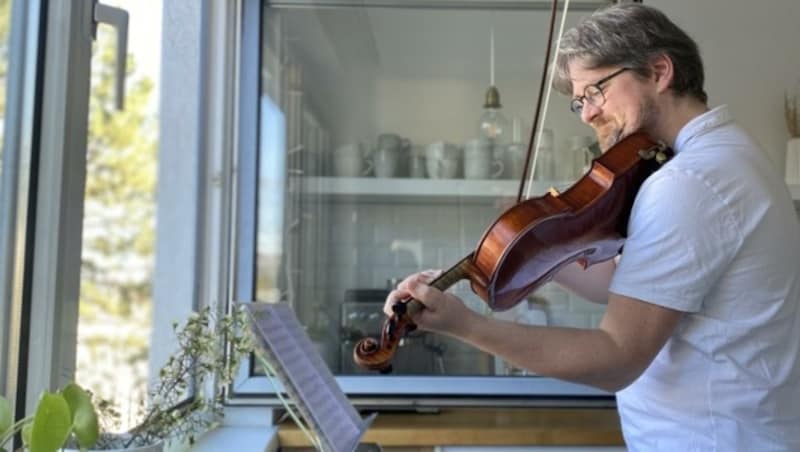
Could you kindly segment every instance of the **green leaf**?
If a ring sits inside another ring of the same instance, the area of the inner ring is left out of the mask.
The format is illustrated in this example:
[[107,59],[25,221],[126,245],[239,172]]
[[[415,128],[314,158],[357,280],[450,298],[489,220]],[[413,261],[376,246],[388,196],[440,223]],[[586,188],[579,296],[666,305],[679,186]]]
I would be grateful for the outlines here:
[[59,394],[44,392],[40,398],[34,418],[31,432],[30,445],[30,452],[54,452],[60,448],[69,436],[71,428],[71,420],[70,409],[64,397]]
[[28,423],[23,426],[23,427],[21,431],[22,440],[25,445],[29,445],[31,440],[32,428],[32,423]]
[[4,397],[0,396],[0,438],[2,438],[7,430],[12,426],[13,422],[13,418],[12,414],[11,405],[9,401]]
[[98,439],[99,431],[97,415],[91,400],[91,396],[85,390],[75,383],[70,383],[60,392],[69,406],[72,416],[72,423],[73,431],[81,448],[89,448],[93,446]]

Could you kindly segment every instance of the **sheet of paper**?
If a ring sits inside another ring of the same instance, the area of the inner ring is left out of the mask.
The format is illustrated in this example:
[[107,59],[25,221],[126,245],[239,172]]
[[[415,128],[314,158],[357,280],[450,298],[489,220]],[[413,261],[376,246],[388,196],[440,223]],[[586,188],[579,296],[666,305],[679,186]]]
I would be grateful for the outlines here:
[[324,451],[339,452],[351,452],[356,449],[361,438],[377,414],[374,414],[363,420],[341,390],[332,374],[288,304],[247,303],[245,306],[251,318],[251,328],[255,335],[261,354],[273,368],[286,393],[309,426],[315,431],[321,440]]

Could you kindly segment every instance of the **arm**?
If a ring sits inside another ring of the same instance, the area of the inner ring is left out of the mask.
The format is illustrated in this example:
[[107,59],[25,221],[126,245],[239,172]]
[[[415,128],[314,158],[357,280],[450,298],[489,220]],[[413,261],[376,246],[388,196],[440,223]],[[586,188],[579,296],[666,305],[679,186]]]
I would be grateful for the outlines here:
[[555,327],[539,327],[507,322],[480,315],[470,310],[458,298],[426,285],[424,277],[412,276],[404,281],[387,299],[387,310],[397,300],[409,294],[427,306],[413,319],[420,328],[444,333],[464,341],[478,348],[538,374],[589,385],[614,392],[626,387],[644,371],[673,332],[683,313],[639,300],[614,294],[610,295],[606,314],[596,330]]
[[592,265],[585,269],[576,262],[567,265],[554,275],[553,281],[568,290],[583,298],[596,303],[604,304],[608,301],[609,295],[609,287],[611,279],[616,268],[616,264],[614,258],[609,260]]

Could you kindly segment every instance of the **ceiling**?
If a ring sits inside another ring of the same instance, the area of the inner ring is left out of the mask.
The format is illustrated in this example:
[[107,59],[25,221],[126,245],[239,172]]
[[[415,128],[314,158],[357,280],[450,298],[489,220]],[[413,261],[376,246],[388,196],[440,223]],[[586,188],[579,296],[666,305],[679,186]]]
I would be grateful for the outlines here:
[[[496,80],[529,78],[524,74],[539,75],[544,56],[550,12],[545,9],[529,10],[519,9],[437,8],[338,7],[334,8],[295,8],[282,10],[291,50],[298,55],[308,72],[330,71],[337,67],[340,72],[367,71],[380,78],[425,79],[460,79],[488,81],[490,70],[490,30],[494,27]],[[566,26],[573,24],[588,11],[585,9],[568,13]],[[559,14],[555,27],[561,22]]]

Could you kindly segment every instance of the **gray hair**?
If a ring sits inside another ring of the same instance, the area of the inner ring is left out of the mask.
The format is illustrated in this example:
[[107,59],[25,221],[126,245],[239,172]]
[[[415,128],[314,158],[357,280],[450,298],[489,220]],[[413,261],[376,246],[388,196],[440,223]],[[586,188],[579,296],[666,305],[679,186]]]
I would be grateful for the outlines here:
[[567,95],[572,95],[572,83],[569,71],[569,63],[578,60],[589,69],[611,66],[628,67],[641,76],[650,76],[649,62],[654,56],[665,55],[672,59],[674,74],[670,89],[678,96],[689,95],[706,104],[708,96],[704,90],[704,69],[696,42],[657,9],[637,3],[626,3],[608,7],[597,11],[566,32],[562,38],[556,63],[557,74],[552,85],[558,91]]

